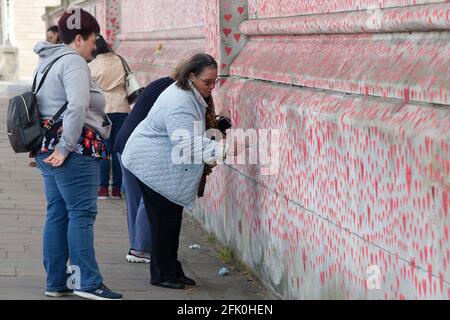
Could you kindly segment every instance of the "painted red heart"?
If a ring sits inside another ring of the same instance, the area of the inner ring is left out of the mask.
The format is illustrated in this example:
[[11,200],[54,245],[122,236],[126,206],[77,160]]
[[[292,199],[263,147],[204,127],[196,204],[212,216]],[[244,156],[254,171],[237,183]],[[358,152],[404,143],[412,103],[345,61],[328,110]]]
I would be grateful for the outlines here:
[[225,47],[226,54],[229,55],[230,55],[231,51],[232,53],[232,48],[230,47]]
[[227,64],[223,63],[221,65],[222,70],[223,68],[224,70],[227,66]]
[[235,35],[234,33],[234,38],[235,38],[238,43],[241,37],[241,34],[237,33]]
[[228,37],[228,36],[232,31],[232,29],[225,28],[222,30],[226,37]]
[[244,7],[241,7],[241,6],[237,8],[238,12],[242,15],[244,11]]
[[111,21],[112,24],[116,24],[116,18],[112,18]]
[[107,40],[109,38],[111,34],[111,30],[106,30],[106,34]]
[[230,14],[226,14],[228,15],[224,15],[224,19],[227,21],[230,21],[232,19],[232,15]]

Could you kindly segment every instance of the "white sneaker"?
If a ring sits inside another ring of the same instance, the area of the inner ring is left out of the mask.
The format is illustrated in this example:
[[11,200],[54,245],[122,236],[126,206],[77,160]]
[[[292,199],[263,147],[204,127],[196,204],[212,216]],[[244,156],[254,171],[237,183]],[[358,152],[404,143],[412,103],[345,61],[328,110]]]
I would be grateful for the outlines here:
[[131,248],[126,256],[126,260],[129,262],[134,263],[150,263],[150,254],[146,252],[138,251],[132,249]]
[[50,297],[56,298],[68,296],[72,296],[74,295],[73,291],[69,289],[66,289],[62,291],[45,291],[45,296]]

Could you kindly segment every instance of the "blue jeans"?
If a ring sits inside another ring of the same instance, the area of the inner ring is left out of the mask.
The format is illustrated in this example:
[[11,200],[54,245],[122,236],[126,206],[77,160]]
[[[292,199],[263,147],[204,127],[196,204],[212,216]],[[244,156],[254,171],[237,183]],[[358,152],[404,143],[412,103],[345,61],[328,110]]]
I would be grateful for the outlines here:
[[142,194],[136,177],[122,165],[120,152],[118,154],[118,158],[122,168],[123,178],[123,184],[125,189],[127,210],[128,233],[129,233],[130,248],[138,251],[142,251],[150,253],[151,247],[151,242],[150,227],[148,218],[142,197]]
[[101,161],[100,168],[100,186],[109,187],[110,173],[112,163],[112,186],[115,187],[121,188],[122,184],[122,173],[120,164],[116,152],[113,152],[113,149],[116,138],[125,120],[129,113],[108,113],[108,117],[109,117],[112,123],[111,133],[109,139],[104,140],[106,147],[108,155],[111,155],[111,162],[109,159],[106,161]]
[[47,215],[44,230],[44,266],[47,273],[47,291],[60,291],[67,288],[67,281],[70,276],[67,272],[67,261],[70,260],[70,264],[79,270],[79,274],[73,274],[78,277],[79,282],[75,283],[75,290],[86,291],[96,289],[103,281],[95,256],[94,245],[94,234],[93,227],[97,213],[97,192],[99,177],[99,159],[74,153],[70,153],[61,167],[53,167],[43,162],[52,152],[36,155],[36,161],[44,179],[45,193],[47,201]]

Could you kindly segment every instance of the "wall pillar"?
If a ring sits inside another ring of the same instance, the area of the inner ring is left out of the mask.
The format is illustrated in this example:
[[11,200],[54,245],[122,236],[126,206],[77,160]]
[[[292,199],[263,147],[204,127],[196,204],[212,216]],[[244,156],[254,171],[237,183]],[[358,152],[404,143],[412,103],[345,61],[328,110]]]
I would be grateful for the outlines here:
[[219,74],[222,76],[228,76],[230,66],[234,59],[239,53],[245,45],[247,41],[246,37],[240,32],[239,28],[240,24],[248,18],[248,11],[247,0],[214,0],[206,2],[205,19],[205,24],[207,27],[207,34],[208,52],[215,57],[219,65]]
[[106,11],[105,20],[106,25],[104,31],[101,32],[104,34],[106,40],[113,48],[117,48],[119,41],[116,36],[120,33],[121,29],[121,0],[103,0],[106,4],[105,13]]
[[19,79],[18,58],[18,48],[10,45],[0,45],[0,80],[14,81]]
[[218,86],[218,90],[213,94],[216,107],[216,112],[229,115],[229,109],[224,101],[220,100],[220,95],[221,87],[226,83],[226,79],[230,74],[230,66],[235,58],[237,57],[247,42],[247,37],[241,33],[240,28],[241,23],[248,19],[248,9],[247,0],[212,0],[205,3],[205,18],[206,34],[207,52],[213,56],[218,61],[218,73],[222,78]]

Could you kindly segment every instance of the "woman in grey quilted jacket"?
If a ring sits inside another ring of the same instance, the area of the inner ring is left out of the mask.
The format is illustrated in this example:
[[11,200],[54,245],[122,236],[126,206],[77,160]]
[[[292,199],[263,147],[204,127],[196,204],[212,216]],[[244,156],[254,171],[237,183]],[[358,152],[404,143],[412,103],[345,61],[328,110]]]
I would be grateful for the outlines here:
[[133,132],[126,145],[122,155],[122,164],[138,178],[151,228],[151,284],[174,289],[182,289],[187,285],[195,285],[195,281],[185,276],[177,255],[183,208],[192,209],[195,200],[206,163],[213,164],[224,159],[227,146],[219,141],[221,134],[217,133],[216,140],[205,138],[207,103],[217,82],[217,62],[208,54],[199,54],[192,57],[182,68],[175,82],[160,95],[148,115]]

